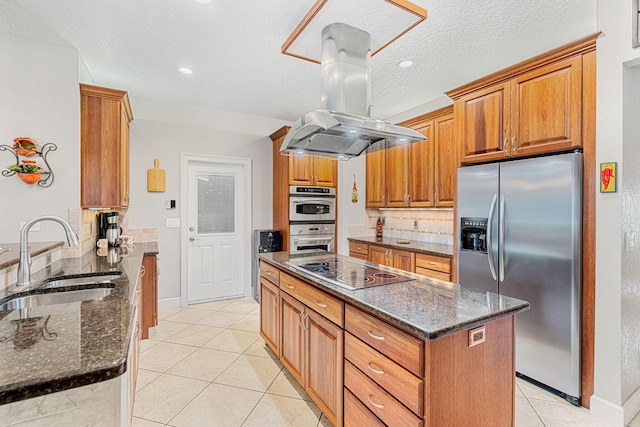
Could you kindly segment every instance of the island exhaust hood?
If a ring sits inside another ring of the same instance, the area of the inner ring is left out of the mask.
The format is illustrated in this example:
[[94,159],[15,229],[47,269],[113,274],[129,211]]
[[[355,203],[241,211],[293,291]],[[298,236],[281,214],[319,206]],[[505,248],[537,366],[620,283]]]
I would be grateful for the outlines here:
[[345,159],[357,156],[366,151],[371,152],[391,146],[426,140],[425,136],[415,130],[387,123],[370,117],[371,109],[370,69],[371,53],[371,35],[367,32],[339,22],[327,26],[322,30],[321,95],[321,109],[306,114],[299,118],[287,134],[279,151],[296,154],[313,154]]

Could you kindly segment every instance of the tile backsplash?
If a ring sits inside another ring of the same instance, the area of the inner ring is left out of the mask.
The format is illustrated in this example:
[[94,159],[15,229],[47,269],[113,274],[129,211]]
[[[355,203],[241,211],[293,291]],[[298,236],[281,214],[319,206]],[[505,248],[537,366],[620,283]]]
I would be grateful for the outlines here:
[[[453,209],[367,209],[367,215],[368,223],[363,226],[349,226],[349,237],[365,237],[376,236],[376,225],[378,218],[384,218],[383,235],[387,237],[453,245]],[[417,220],[417,229],[414,227]]]

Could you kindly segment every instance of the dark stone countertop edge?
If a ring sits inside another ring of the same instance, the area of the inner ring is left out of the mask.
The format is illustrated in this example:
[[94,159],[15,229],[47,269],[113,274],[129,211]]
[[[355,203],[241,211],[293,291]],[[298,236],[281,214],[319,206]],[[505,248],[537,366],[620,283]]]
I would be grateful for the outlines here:
[[[348,292],[354,292],[349,290],[344,291],[340,288],[324,282],[317,278],[306,275],[296,270],[271,259],[265,257],[261,254],[259,259],[289,274],[315,286],[328,293],[368,313],[380,318],[405,331],[423,340],[431,340],[443,337],[461,330],[471,329],[487,322],[495,320],[529,310],[530,306],[528,302],[502,310],[486,316],[479,316],[469,321],[457,323],[449,327],[445,327],[429,331],[419,327],[400,317],[367,303],[350,296]],[[386,268],[400,272],[400,273],[415,276],[414,274],[380,265],[381,268]],[[435,280],[425,277],[420,281],[422,282]]]
[[[28,399],[71,389],[104,381],[119,377],[128,370],[128,356],[131,337],[135,330],[136,319],[130,314],[130,320],[127,330],[126,339],[122,354],[111,362],[87,371],[71,371],[56,377],[44,379],[36,378],[20,383],[14,383],[4,386],[0,386],[0,405],[7,404]],[[135,244],[141,249],[140,266],[145,255],[155,255],[159,254],[157,242]],[[129,302],[131,303],[136,295],[129,294]],[[135,311],[133,305],[129,303],[131,314]],[[82,274],[68,275],[67,277],[82,276]],[[137,282],[140,275],[135,275]]]
[[[453,258],[453,246],[444,244],[417,241],[405,239],[383,237],[382,241],[378,241],[376,237],[349,237],[347,241],[357,242],[365,244],[374,245],[395,249],[407,250],[428,255],[434,255],[449,258]],[[398,241],[408,241],[410,244],[399,244]]]
[[[0,247],[7,249],[8,248],[12,249],[1,254],[0,255],[0,270],[4,269],[18,263],[19,261],[19,243],[1,243]],[[34,257],[43,253],[64,245],[64,241],[58,241],[56,242],[35,242],[28,244],[31,248],[31,256]]]

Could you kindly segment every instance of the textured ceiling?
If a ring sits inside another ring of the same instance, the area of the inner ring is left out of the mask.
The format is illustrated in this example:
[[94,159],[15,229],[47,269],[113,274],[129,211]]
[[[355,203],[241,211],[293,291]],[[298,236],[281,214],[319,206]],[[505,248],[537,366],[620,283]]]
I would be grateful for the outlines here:
[[[281,54],[279,48],[317,0],[213,0],[205,4],[192,0],[1,0],[0,5],[0,33],[74,48],[79,51],[96,84],[126,90],[134,96],[191,104],[292,121],[320,105],[320,65]],[[443,92],[529,57],[596,31],[596,0],[490,0],[480,1],[458,0],[413,0],[427,10],[430,17],[372,58],[372,117],[385,118],[443,96]],[[345,10],[344,23],[350,24],[349,16],[366,17],[367,10],[349,7],[350,2],[344,0]],[[396,64],[403,59],[412,59],[415,66],[401,70]],[[191,76],[181,75],[177,69],[186,66],[195,70]]]

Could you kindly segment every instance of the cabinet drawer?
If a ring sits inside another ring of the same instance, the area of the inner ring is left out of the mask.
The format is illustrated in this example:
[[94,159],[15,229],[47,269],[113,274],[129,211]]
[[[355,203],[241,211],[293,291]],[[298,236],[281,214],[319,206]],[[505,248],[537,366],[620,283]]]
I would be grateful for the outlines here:
[[433,270],[420,267],[416,267],[416,273],[422,275],[442,280],[449,281],[450,281],[450,275],[449,273],[445,273],[438,271]]
[[280,274],[280,270],[273,266],[261,260],[260,265],[260,275],[276,285],[279,285]]
[[358,259],[365,261],[368,261],[368,256],[362,254],[351,252],[349,254],[350,257]]
[[418,426],[423,426],[423,421],[417,417],[409,410],[383,389],[363,374],[356,367],[346,360],[345,365],[345,387],[349,389],[364,405],[368,409],[387,425]]
[[423,381],[412,374],[393,361],[383,355],[350,334],[346,332],[345,337],[345,358],[371,379],[387,391],[416,414],[421,417],[423,414]]
[[346,388],[344,390],[344,427],[360,427],[364,426],[379,427],[385,427],[385,425],[370,411]]
[[369,245],[367,244],[356,242],[350,241],[349,244],[349,249],[350,253],[354,253],[358,254],[363,255],[367,258],[368,254]]
[[311,285],[282,272],[280,276],[280,288],[291,295],[310,308],[334,323],[342,327],[344,323],[344,317],[343,312],[344,304],[338,299]]
[[419,267],[426,269],[434,270],[442,272],[449,274],[451,271],[451,261],[449,258],[431,255],[421,254],[416,254],[416,268]]
[[412,336],[385,322],[363,312],[347,304],[345,311],[345,329],[359,339],[397,363],[418,377],[422,378],[424,371],[424,342]]

